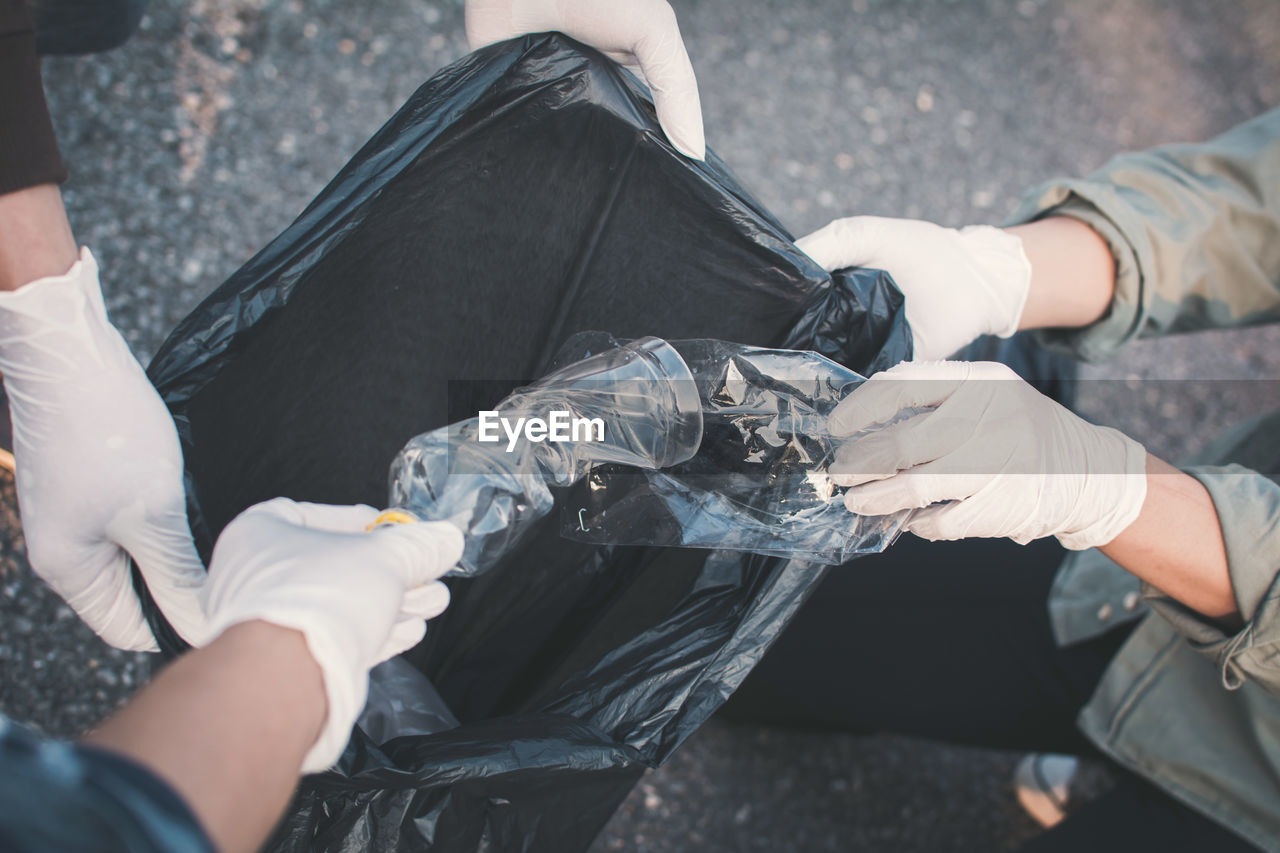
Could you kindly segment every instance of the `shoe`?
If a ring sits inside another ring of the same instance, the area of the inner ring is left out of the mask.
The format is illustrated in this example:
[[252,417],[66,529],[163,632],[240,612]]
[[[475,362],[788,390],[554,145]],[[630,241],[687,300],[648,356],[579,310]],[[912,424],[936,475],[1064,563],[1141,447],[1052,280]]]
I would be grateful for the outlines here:
[[1069,807],[1071,787],[1078,774],[1080,762],[1075,756],[1036,753],[1025,756],[1015,768],[1014,782],[1017,798],[1026,811],[1041,825],[1046,828],[1054,826],[1066,816]]

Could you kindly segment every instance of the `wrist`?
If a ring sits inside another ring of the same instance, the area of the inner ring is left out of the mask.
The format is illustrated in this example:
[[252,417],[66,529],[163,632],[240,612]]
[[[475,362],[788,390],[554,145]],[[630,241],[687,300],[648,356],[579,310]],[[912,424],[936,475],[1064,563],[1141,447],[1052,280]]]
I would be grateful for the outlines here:
[[229,626],[215,639],[228,657],[236,659],[257,658],[264,673],[274,673],[281,683],[292,685],[289,692],[293,697],[292,728],[306,745],[314,743],[320,735],[327,716],[327,702],[322,669],[311,653],[304,634],[298,630],[261,619],[254,619]]
[[1066,472],[1067,476],[1083,476],[1084,488],[1076,502],[1077,512],[1067,520],[1057,538],[1064,547],[1071,550],[1083,550],[1107,545],[1134,523],[1141,513],[1147,494],[1149,457],[1142,445],[1114,428],[1089,426],[1089,448],[1080,455],[1085,467],[1081,472]]
[[1141,512],[1134,522],[1100,549],[1111,559],[1164,594],[1205,615],[1239,627],[1240,612],[1229,567],[1223,532],[1212,497],[1200,481],[1154,456],[1148,456],[1147,465],[1148,492]]
[[[310,735],[301,769],[303,773],[321,772],[333,766],[348,741],[351,727],[363,706],[367,695],[367,670],[356,658],[351,643],[340,642],[328,631],[318,629],[306,615],[277,607],[261,606],[233,616],[214,617],[210,624],[210,635],[217,641],[246,634],[274,638],[270,641],[279,646],[285,645],[285,636],[294,656],[294,665],[306,673],[303,677],[310,684],[317,685],[315,706],[320,711],[317,724],[307,728]],[[301,648],[302,658],[296,655]]]
[[76,244],[56,184],[45,184],[0,195],[0,290],[13,290],[39,278],[64,274],[77,260]]
[[1090,325],[1103,317],[1110,306],[1115,288],[1115,262],[1109,247],[1100,235],[1082,221],[1062,216],[1056,216],[1008,228],[1006,232],[1019,238],[1029,263],[1030,275],[1026,303],[1019,322],[1019,329],[1056,328],[1079,328]]
[[98,318],[107,323],[101,294],[96,259],[87,247],[73,255],[69,263],[56,272],[30,279],[11,289],[0,289],[0,356],[7,374],[23,375],[24,365],[32,364],[34,354],[41,365],[34,375],[47,379],[43,364],[53,360],[65,361],[73,342],[95,341],[94,329]]
[[985,291],[988,298],[985,333],[1007,338],[1018,332],[1027,301],[1032,269],[1021,240],[1016,234],[988,225],[967,226],[958,232],[963,245],[979,270],[976,280]]

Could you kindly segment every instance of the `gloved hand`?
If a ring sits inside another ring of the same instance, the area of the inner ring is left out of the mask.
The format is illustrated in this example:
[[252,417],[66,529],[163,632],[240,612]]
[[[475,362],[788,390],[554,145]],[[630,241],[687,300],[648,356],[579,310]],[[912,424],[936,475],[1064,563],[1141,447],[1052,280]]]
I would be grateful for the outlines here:
[[206,577],[187,524],[181,450],[172,418],[121,336],[107,319],[94,258],[87,249],[65,275],[39,279],[11,292],[0,292],[0,366],[8,396],[13,427],[17,491],[31,566],[106,642],[125,649],[154,651],[157,647],[132,589],[125,552],[134,557],[165,616],[183,637],[197,646],[203,641],[204,621],[197,594]]
[[828,271],[851,266],[875,267],[889,272],[905,296],[906,317],[914,338],[914,361],[944,359],[983,333],[1007,337],[1017,331],[1029,290],[1032,269],[1018,237],[1000,229],[983,225],[955,230],[924,221],[862,216],[836,220],[797,241],[797,246]]
[[203,597],[212,639],[234,624],[257,619],[300,631],[323,674],[329,710],[322,734],[305,759],[303,772],[317,772],[333,765],[350,737],[351,727],[365,703],[369,668],[419,643],[426,630],[424,621],[442,613],[449,603],[448,589],[437,580],[456,564],[464,547],[461,532],[446,522],[402,524],[365,531],[379,511],[367,506],[324,506],[280,498],[246,509],[223,530],[214,549]]
[[[916,507],[905,528],[928,540],[976,537],[1007,537],[1022,544],[1052,534],[1067,548],[1079,550],[1109,543],[1139,516],[1146,494],[1146,454],[1141,445],[1114,429],[1091,425],[1023,382],[1009,367],[997,363],[915,362],[899,364],[861,384],[832,411],[828,425],[832,435],[853,437],[839,448],[828,472],[837,485],[853,487],[844,495],[847,508],[862,515],[881,515]],[[903,411],[903,419],[862,435],[858,432],[894,419]]]
[[639,74],[653,92],[658,119],[672,145],[687,156],[700,160],[705,158],[705,143],[699,95],[693,69],[681,37],[673,8],[664,0],[467,0],[465,10],[467,38],[472,50],[527,33],[558,31],[597,49]]

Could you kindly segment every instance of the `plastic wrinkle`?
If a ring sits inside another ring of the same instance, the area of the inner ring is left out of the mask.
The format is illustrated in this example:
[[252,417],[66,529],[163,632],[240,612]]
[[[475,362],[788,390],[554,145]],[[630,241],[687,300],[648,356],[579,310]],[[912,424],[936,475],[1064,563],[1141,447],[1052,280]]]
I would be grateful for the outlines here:
[[841,564],[858,554],[882,551],[896,538],[908,513],[876,518],[852,516],[842,502],[844,490],[834,485],[824,471],[843,440],[826,433],[827,417],[841,399],[864,380],[859,374],[813,352],[768,349],[709,340],[675,342],[674,346],[692,369],[700,401],[703,440],[697,455],[674,467],[650,465],[641,470],[604,466],[592,469],[585,488],[577,490],[562,506],[561,531],[566,538],[606,544],[675,546],[743,551],[830,564]]
[[369,676],[368,695],[364,709],[355,723],[377,743],[385,743],[400,737],[415,737],[450,730],[460,725],[444,701],[425,676],[402,658],[393,658],[374,667]]

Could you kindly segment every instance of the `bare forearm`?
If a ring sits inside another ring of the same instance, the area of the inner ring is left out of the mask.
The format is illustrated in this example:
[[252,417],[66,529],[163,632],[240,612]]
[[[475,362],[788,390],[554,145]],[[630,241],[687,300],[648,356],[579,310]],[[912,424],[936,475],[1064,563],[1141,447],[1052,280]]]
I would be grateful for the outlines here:
[[88,743],[126,755],[164,778],[188,803],[220,851],[257,850],[277,822],[297,784],[303,757],[318,737],[327,710],[322,675],[299,632],[256,621],[233,626],[211,643],[174,663],[115,716],[85,739]]
[[45,184],[0,195],[0,290],[12,290],[37,279],[65,273],[77,260],[76,245],[58,187],[53,184]]
[[1112,300],[1115,284],[1115,264],[1109,248],[1099,235],[1081,221],[1065,217],[1052,217],[1007,229],[1022,240],[1023,248],[1031,265],[1032,273],[1027,301],[1019,325],[1020,329],[1053,328],[1078,328],[1091,324],[1103,316]]
[[1147,460],[1148,492],[1139,517],[1109,544],[1101,548],[1102,552],[1132,573],[1189,607],[1211,618],[1233,621],[1238,615],[1219,520],[1211,497],[1200,482],[1148,453]]
[[[1227,567],[1225,549],[1216,510],[1208,493],[1199,482],[1155,457],[1147,455],[1147,495],[1139,518],[1101,551],[1133,573],[1189,607],[1213,618],[1233,618],[1237,609]],[[1115,263],[1106,242],[1086,224],[1067,217],[1052,217],[1007,229],[1020,238],[1032,269],[1030,290],[1019,328],[1079,328],[1099,320],[1110,306],[1115,286]]]

